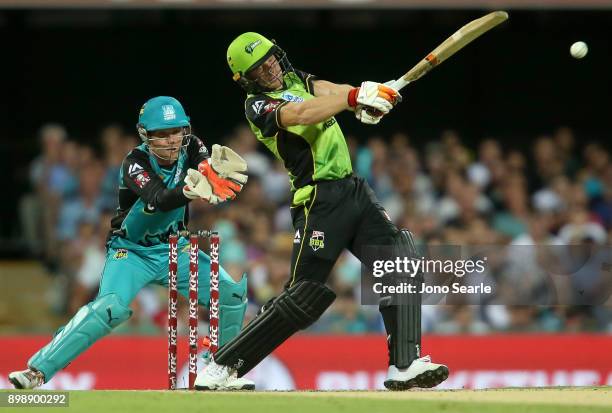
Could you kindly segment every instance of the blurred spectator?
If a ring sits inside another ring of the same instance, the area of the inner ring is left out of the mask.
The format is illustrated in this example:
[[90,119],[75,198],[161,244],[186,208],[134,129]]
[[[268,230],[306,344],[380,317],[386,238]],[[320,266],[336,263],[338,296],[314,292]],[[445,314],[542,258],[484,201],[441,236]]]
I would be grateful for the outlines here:
[[554,142],[559,151],[559,155],[563,164],[563,171],[568,177],[573,179],[578,171],[580,165],[578,160],[575,156],[575,138],[572,130],[567,127],[561,127],[554,133]]
[[80,174],[79,179],[78,195],[62,204],[60,211],[57,227],[57,235],[59,240],[68,240],[76,237],[78,223],[84,221],[93,222],[97,222],[104,207],[104,200],[102,196],[101,186],[102,174],[103,172],[102,167],[98,161],[93,161],[91,164],[84,167]]
[[258,142],[250,129],[247,125],[240,125],[235,129],[233,134],[228,140],[227,146],[229,146],[243,157],[247,162],[249,169],[249,174],[261,177],[265,177],[270,169],[270,162],[268,158],[257,150]]
[[448,319],[438,323],[433,326],[433,332],[443,334],[484,334],[489,332],[489,327],[483,321],[479,320],[475,308],[467,305],[456,305],[458,306],[446,307]]
[[[537,306],[533,303],[577,302],[587,304],[602,304],[608,286],[600,283],[605,254],[590,260],[581,270],[569,271],[556,296],[549,291],[549,273],[574,264],[564,246],[571,243],[588,248],[612,245],[612,165],[609,151],[599,143],[582,144],[570,128],[560,127],[550,136],[537,136],[529,154],[509,142],[487,137],[476,147],[467,146],[456,131],[448,130],[421,148],[400,130],[389,137],[373,136],[363,141],[346,136],[355,172],[368,180],[392,222],[413,232],[418,240],[432,245],[493,246],[485,276],[492,279],[503,297],[508,288],[512,293],[505,305],[466,306],[467,304],[423,307],[423,330],[446,334],[480,334],[492,331],[526,332],[533,331],[584,331],[612,329],[611,312],[601,305]],[[117,204],[118,175],[123,157],[141,141],[112,124],[100,132],[100,159],[92,147],[70,139],[61,125],[46,125],[40,131],[41,153],[30,165],[32,192],[21,199],[20,214],[24,242],[31,253],[55,265],[55,295],[64,300],[61,307],[72,312],[95,294],[104,256],[105,240],[110,218]],[[221,261],[235,279],[247,272],[251,318],[260,306],[280,293],[288,281],[295,233],[289,212],[289,182],[282,162],[266,156],[247,125],[240,125],[227,136],[226,143],[243,156],[249,164],[249,182],[236,201],[215,206],[202,202],[190,203],[190,224],[195,228],[215,228],[222,234]],[[360,262],[348,251],[340,256],[328,281],[339,298],[310,332],[362,333],[384,331],[376,306],[360,306]],[[164,295],[148,289],[131,305],[136,314],[123,331],[130,333],[154,333],[164,326]]]
[[337,333],[360,334],[364,333],[368,331],[368,323],[366,317],[360,309],[359,303],[355,300],[351,289],[345,288],[339,291],[336,291],[337,297],[333,305],[309,331],[312,332],[326,332]]
[[20,220],[25,243],[30,252],[36,256],[42,256],[48,261],[53,261],[55,253],[54,243],[55,229],[55,224],[57,217],[58,209],[64,190],[61,183],[69,178],[64,163],[63,149],[67,137],[67,133],[64,127],[58,124],[48,124],[41,127],[39,133],[41,148],[41,154],[33,160],[30,166],[30,182],[33,192],[24,196],[20,202]]
[[118,179],[121,165],[124,158],[127,154],[126,148],[123,136],[123,131],[119,125],[111,125],[102,130],[100,140],[101,142],[104,166],[105,171],[103,175],[101,187],[101,194],[103,207],[109,210],[118,208]]

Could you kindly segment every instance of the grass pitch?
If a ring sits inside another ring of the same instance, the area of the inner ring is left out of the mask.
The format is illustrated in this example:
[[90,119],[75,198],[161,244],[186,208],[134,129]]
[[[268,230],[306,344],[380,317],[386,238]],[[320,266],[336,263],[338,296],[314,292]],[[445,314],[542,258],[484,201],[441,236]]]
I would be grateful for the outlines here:
[[[336,392],[231,392],[222,393],[174,391],[70,391],[68,410],[78,412],[136,412],[159,413],[177,412],[238,413],[326,413],[331,412],[364,413],[402,412],[447,413],[483,412],[490,413],[517,413],[546,412],[555,413],[612,412],[612,387],[593,388],[553,388],[539,389],[465,390],[389,392],[383,391]],[[37,407],[20,407],[19,411],[42,411]]]

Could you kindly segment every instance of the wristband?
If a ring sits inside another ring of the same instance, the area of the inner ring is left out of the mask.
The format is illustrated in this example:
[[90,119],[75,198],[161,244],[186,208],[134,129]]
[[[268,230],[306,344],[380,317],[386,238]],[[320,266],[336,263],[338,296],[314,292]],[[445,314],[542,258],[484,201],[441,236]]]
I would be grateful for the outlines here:
[[348,94],[347,99],[348,105],[351,107],[356,107],[357,105],[357,96],[359,92],[360,87],[356,87],[356,88],[351,89]]

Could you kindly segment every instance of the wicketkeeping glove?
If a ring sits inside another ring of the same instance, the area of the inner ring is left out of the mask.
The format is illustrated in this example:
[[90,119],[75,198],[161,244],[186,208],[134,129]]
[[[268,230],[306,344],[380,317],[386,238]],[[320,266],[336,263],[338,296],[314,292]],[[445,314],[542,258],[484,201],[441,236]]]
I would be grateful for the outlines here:
[[185,185],[183,188],[183,192],[186,197],[190,199],[203,199],[214,205],[220,202],[219,198],[213,194],[213,190],[212,187],[205,176],[195,169],[188,169],[186,177],[184,179]]
[[242,185],[231,180],[222,178],[216,172],[212,167],[208,160],[204,160],[198,166],[198,170],[208,181],[212,188],[213,194],[217,196],[222,201],[235,198],[237,193],[242,190]]
[[247,182],[248,177],[245,173],[247,170],[247,165],[246,161],[229,147],[214,144],[212,147],[211,161],[211,165],[221,178],[230,179],[234,180],[243,185]]

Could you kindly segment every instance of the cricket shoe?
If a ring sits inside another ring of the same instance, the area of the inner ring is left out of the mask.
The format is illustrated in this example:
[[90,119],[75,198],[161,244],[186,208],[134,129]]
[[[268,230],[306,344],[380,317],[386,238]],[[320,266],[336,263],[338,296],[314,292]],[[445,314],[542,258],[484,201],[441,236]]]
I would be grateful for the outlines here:
[[432,363],[428,355],[413,361],[409,367],[404,369],[399,369],[393,365],[389,366],[387,377],[383,384],[387,389],[396,391],[407,390],[415,387],[424,388],[431,388],[436,386],[448,378],[449,370],[447,366],[440,364]]
[[197,376],[194,384],[195,390],[211,390],[220,391],[243,390],[255,390],[255,383],[245,378],[238,378],[236,370],[226,366],[218,364],[211,360],[209,364]]
[[11,372],[8,376],[9,381],[13,384],[16,389],[33,389],[41,386],[45,383],[44,374],[41,372],[30,369]]

